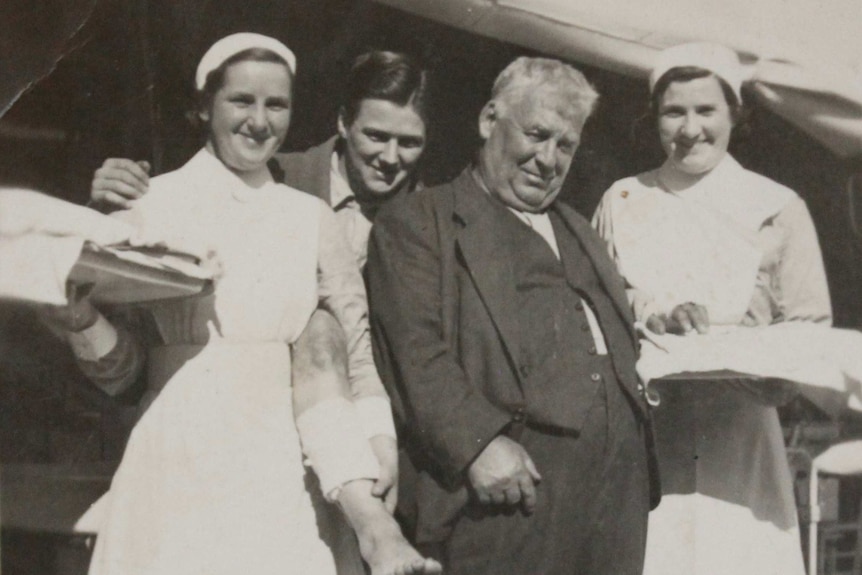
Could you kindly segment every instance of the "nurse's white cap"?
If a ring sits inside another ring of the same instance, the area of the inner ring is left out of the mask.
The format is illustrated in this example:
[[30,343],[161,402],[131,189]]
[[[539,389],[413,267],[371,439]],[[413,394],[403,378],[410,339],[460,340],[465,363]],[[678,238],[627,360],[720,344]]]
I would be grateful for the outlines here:
[[690,66],[702,68],[708,70],[726,82],[731,88],[741,103],[741,87],[745,77],[745,73],[736,52],[727,47],[720,44],[704,42],[697,42],[677,45],[663,50],[658,56],[649,78],[650,92],[652,93],[658,80],[672,68]]
[[296,74],[296,58],[293,52],[281,42],[271,37],[255,33],[237,33],[225,37],[214,43],[204,55],[198,65],[195,78],[195,85],[198,90],[203,90],[208,74],[216,69],[229,58],[243,51],[256,48],[268,50],[280,56],[287,64],[292,74]]

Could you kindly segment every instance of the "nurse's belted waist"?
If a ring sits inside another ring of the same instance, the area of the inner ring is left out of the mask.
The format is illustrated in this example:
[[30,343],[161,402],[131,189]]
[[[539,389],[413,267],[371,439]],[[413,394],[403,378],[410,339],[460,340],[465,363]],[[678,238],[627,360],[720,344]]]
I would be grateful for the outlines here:
[[254,378],[264,377],[268,374],[285,379],[285,385],[289,385],[290,361],[290,346],[284,342],[239,342],[217,341],[202,345],[190,344],[176,344],[153,347],[148,350],[148,392],[158,391],[183,368],[193,364],[197,370],[203,373],[213,372],[223,376],[227,373],[236,372],[239,377],[246,371]]

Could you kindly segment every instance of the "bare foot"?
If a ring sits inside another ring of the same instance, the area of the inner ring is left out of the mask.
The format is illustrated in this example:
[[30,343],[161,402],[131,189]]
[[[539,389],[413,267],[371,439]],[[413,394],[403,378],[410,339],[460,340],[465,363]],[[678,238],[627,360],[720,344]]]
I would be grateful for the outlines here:
[[382,501],[371,494],[372,483],[368,481],[353,481],[343,486],[337,499],[357,536],[361,555],[371,569],[372,575],[433,575],[442,573],[442,566],[435,560],[423,557],[407,542],[395,520],[386,510]]
[[[438,574],[442,572],[442,566],[436,561],[429,558],[423,558],[406,540],[391,517],[381,518],[381,522],[356,530],[361,554],[370,567],[372,575],[407,575]],[[384,519],[393,525],[384,525]]]

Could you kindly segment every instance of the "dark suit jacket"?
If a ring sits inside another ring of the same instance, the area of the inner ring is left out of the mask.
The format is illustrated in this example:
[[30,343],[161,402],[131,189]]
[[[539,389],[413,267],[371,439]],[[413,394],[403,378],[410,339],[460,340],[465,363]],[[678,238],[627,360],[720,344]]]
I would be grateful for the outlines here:
[[[525,410],[529,419],[542,421],[542,413],[532,412],[521,389],[516,301],[511,246],[501,245],[498,218],[468,170],[451,183],[397,198],[379,212],[372,234],[367,270],[373,335],[378,368],[390,395],[409,456],[403,457],[402,512],[416,525],[418,542],[441,540],[468,497],[464,486],[466,468],[488,443],[514,421],[519,410]],[[611,350],[613,354],[626,354],[632,367],[637,353],[637,341],[623,284],[604,246],[587,221],[559,201],[554,206],[569,231],[581,242],[615,308],[630,329],[626,349]],[[631,368],[625,372],[618,369],[618,377],[646,422],[648,411],[637,376]]]
[[334,136],[324,143],[300,152],[284,153],[276,153],[269,166],[276,180],[296,189],[315,195],[331,206],[330,180],[331,160],[332,155],[338,141],[338,136]]

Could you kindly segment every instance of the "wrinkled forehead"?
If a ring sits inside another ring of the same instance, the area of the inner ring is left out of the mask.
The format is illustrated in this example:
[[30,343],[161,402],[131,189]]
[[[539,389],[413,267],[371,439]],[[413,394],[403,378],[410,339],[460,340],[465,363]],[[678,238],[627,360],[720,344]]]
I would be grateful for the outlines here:
[[531,89],[527,87],[501,94],[504,104],[504,115],[508,115],[520,123],[539,123],[548,127],[553,127],[562,132],[575,132],[579,134],[582,130],[588,114],[572,102],[568,94],[563,90],[553,86],[544,85]]

